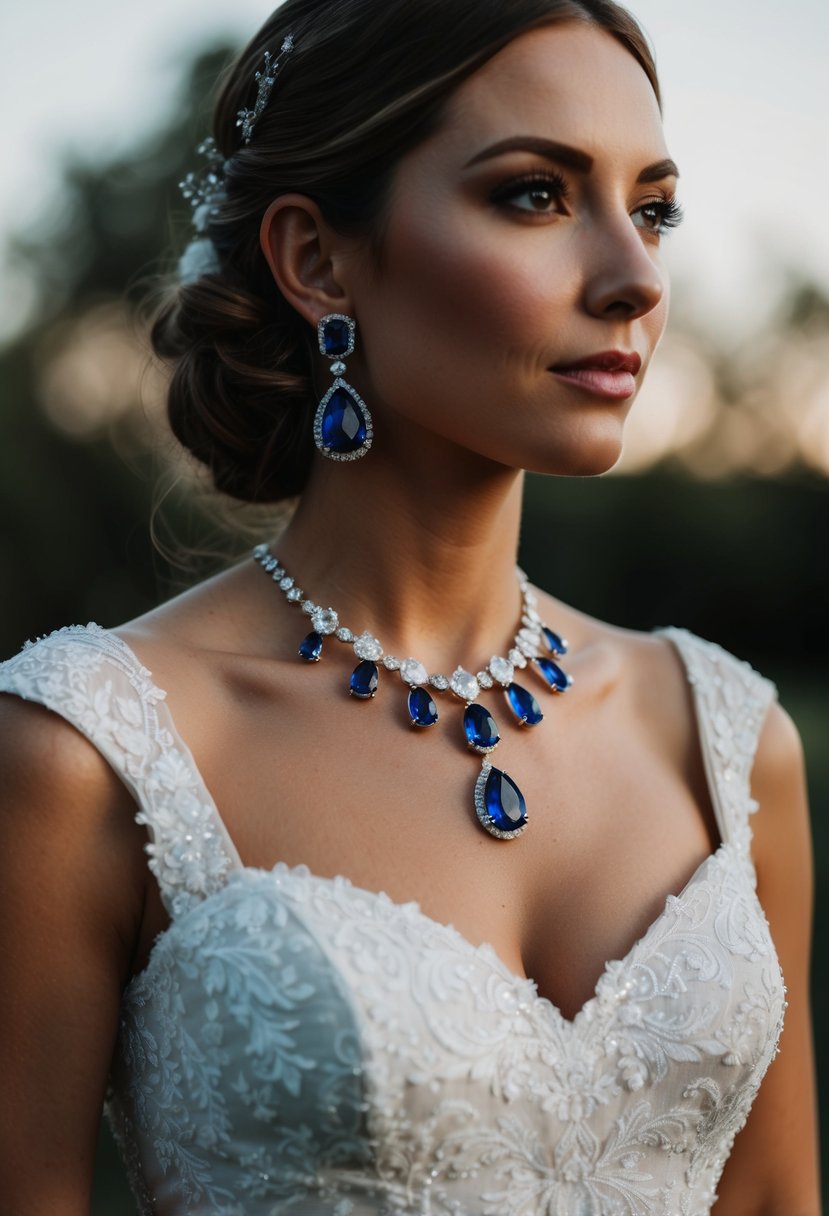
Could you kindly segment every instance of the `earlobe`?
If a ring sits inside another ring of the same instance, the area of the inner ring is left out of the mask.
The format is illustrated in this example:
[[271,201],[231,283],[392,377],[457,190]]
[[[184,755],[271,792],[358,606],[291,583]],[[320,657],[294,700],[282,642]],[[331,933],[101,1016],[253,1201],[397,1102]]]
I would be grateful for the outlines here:
[[263,217],[260,229],[260,245],[280,292],[293,307],[315,327],[320,315],[335,312],[348,312],[350,301],[347,292],[337,279],[335,271],[335,250],[337,238],[326,222],[317,204],[306,196],[298,194],[280,195],[271,203]]

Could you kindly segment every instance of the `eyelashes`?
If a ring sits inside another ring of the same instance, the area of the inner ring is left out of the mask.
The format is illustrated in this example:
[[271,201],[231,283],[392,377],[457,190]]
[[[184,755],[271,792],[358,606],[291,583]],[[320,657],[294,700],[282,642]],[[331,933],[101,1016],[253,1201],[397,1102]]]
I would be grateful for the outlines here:
[[[494,203],[510,202],[523,195],[534,196],[541,202],[552,201],[557,198],[569,198],[569,188],[563,176],[554,170],[546,173],[533,173],[505,183],[492,192],[491,199]],[[538,214],[545,214],[540,208],[517,208],[521,210],[534,211]]]
[[[556,171],[530,174],[503,184],[491,193],[490,198],[493,203],[509,205],[512,209],[528,214],[544,215],[552,213],[551,204],[570,197],[570,189],[564,177]],[[678,227],[685,217],[684,209],[674,195],[645,202],[636,209],[636,213],[654,212],[658,223],[646,230],[661,236]],[[517,201],[525,196],[533,201],[530,206],[520,206]]]
[[659,213],[660,223],[658,227],[651,230],[662,235],[680,225],[685,217],[684,209],[674,196],[665,199],[656,200],[642,205],[638,210],[643,211],[654,209]]

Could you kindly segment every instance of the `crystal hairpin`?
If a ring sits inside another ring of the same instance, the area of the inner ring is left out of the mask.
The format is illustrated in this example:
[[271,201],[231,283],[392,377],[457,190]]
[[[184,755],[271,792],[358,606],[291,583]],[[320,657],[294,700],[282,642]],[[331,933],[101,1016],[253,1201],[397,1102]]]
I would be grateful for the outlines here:
[[198,145],[197,152],[207,158],[207,164],[202,170],[189,172],[179,184],[183,197],[190,203],[193,210],[193,228],[200,233],[206,231],[211,212],[221,201],[224,190],[224,162],[213,138],[209,137]]
[[207,163],[202,170],[189,172],[179,184],[183,197],[191,204],[194,235],[179,260],[177,270],[179,281],[184,285],[192,283],[207,274],[218,273],[221,267],[217,249],[208,235],[208,227],[211,219],[217,213],[225,196],[224,173],[224,161],[213,138],[209,137],[200,143],[196,151],[207,159]]
[[241,127],[244,145],[249,144],[256,123],[266,107],[272,89],[277,77],[279,67],[283,59],[294,49],[294,37],[290,34],[283,39],[279,54],[265,53],[263,69],[255,73],[255,80],[258,85],[257,97],[253,109],[244,108],[238,111],[236,126]]
[[[183,197],[191,204],[194,235],[178,262],[178,279],[184,285],[192,283],[207,274],[218,273],[221,269],[221,261],[215,244],[208,233],[210,221],[217,216],[226,197],[226,162],[211,136],[198,145],[197,152],[206,158],[207,163],[202,169],[189,172],[179,184]],[[289,35],[283,40],[279,54],[265,53],[263,69],[255,74],[258,90],[254,108],[238,110],[236,126],[241,126],[244,144],[249,144],[255,124],[266,107],[281,62],[294,47],[293,35]]]

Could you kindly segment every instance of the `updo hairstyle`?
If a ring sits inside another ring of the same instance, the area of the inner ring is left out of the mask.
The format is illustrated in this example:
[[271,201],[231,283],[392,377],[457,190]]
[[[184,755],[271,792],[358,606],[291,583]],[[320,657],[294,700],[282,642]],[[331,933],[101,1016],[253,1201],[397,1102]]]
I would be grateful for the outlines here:
[[[569,20],[591,22],[607,30],[640,62],[661,105],[655,64],[645,37],[634,18],[613,0],[289,0],[276,10],[228,70],[213,113],[213,136],[224,163],[224,200],[206,230],[218,253],[220,270],[173,287],[153,320],[152,340],[155,353],[174,362],[168,401],[169,422],[180,443],[209,468],[216,488],[240,501],[268,503],[299,495],[307,482],[313,451],[312,425],[316,402],[310,375],[317,355],[315,332],[279,293],[259,244],[261,219],[274,197],[296,191],[313,199],[334,231],[365,236],[376,257],[381,255],[384,208],[395,166],[400,158],[437,129],[449,95],[466,78],[516,36],[540,25]],[[236,114],[256,99],[255,74],[290,33],[296,45],[283,62],[266,107],[256,123],[250,144],[244,145]]]

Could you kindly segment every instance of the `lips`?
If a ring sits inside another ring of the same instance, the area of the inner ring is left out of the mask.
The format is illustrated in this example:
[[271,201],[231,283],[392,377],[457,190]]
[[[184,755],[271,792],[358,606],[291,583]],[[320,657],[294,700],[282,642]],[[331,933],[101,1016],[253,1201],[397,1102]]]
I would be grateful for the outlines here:
[[641,366],[641,358],[636,352],[606,351],[584,357],[571,363],[555,365],[550,371],[563,383],[594,396],[620,401],[632,397],[636,391],[635,377]]
[[556,364],[551,370],[565,374],[572,371],[585,370],[592,370],[612,372],[617,371],[627,372],[635,376],[641,368],[641,358],[636,352],[604,351],[572,362]]

